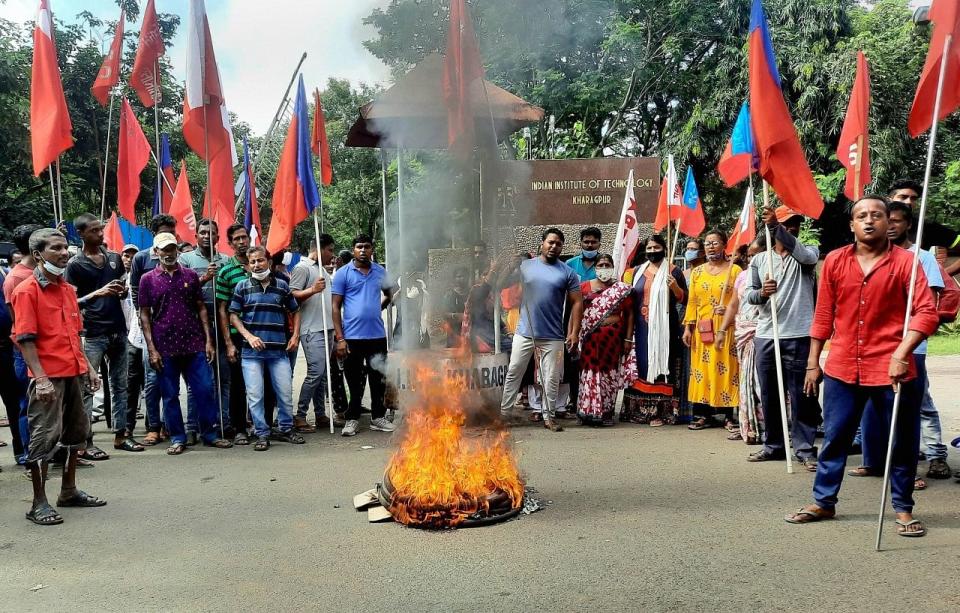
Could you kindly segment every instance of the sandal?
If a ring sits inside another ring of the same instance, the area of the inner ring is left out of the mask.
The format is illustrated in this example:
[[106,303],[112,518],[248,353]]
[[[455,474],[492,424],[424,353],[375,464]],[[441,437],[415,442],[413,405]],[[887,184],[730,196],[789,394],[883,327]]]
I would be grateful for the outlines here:
[[234,438],[233,444],[237,446],[242,446],[249,445],[249,440],[246,434],[242,432],[238,432]]
[[168,447],[166,451],[167,455],[179,455],[183,453],[186,449],[185,444],[177,442],[173,444],[169,447]]
[[927,489],[927,484],[925,480],[921,477],[917,476],[914,482],[914,491],[921,491]]
[[688,426],[689,430],[697,431],[701,430],[715,427],[715,425],[711,419],[701,417],[692,422]]
[[158,432],[148,432],[145,437],[144,436],[139,444],[146,446],[154,446],[160,442],[160,436]]
[[[913,538],[925,536],[926,530],[920,520],[915,519],[905,522],[900,519],[896,520],[897,528],[897,534],[904,537],[911,537]],[[912,526],[917,526],[920,528],[916,530],[908,530]]]
[[294,444],[304,444],[305,440],[301,435],[293,431],[281,432],[283,431],[276,431],[271,434],[271,439],[279,441]]
[[785,521],[792,524],[799,524],[812,523],[835,518],[835,510],[828,510],[822,509],[813,505],[809,506],[800,508],[797,512],[788,515],[784,517]]
[[811,458],[799,458],[799,463],[809,472],[816,473],[818,464],[816,458],[809,457]]
[[73,495],[68,498],[58,498],[57,503],[57,507],[84,507],[88,508],[105,506],[107,502],[95,496],[90,495],[78,489]]
[[732,441],[738,441],[743,440],[741,433],[738,431],[734,431],[726,437],[726,439]]
[[106,452],[95,446],[90,446],[79,453],[78,455],[84,459],[94,461],[100,461],[107,460],[111,457]]
[[746,439],[745,440],[745,444],[748,445],[757,445],[761,444],[761,443],[756,436],[752,435],[748,435]]
[[212,447],[220,449],[226,449],[231,448],[235,445],[233,443],[225,439],[218,438],[211,441],[204,441],[203,445],[207,447]]
[[724,428],[729,432],[739,431],[739,424],[730,419],[726,419],[724,423]]
[[665,425],[663,420],[661,419],[652,419],[649,423],[650,428],[651,427],[661,427]]
[[131,436],[123,439],[120,443],[114,442],[114,449],[132,452],[140,452],[146,450],[143,446],[135,441]]
[[545,428],[553,432],[561,432],[564,430],[563,426],[557,423],[553,420],[544,420],[543,424]]
[[937,479],[947,479],[951,477],[952,472],[949,466],[945,460],[940,458],[934,458],[929,461],[928,470],[926,474],[926,478]]
[[82,457],[78,453],[77,462],[77,468],[91,468],[95,467],[95,463]]
[[542,422],[544,421],[542,413],[531,413],[528,419],[532,422]]
[[269,449],[270,445],[270,441],[265,437],[259,437],[253,447],[254,451],[265,451]]
[[870,467],[862,466],[857,467],[846,472],[848,476],[859,477],[878,477],[883,475],[879,474]]
[[55,509],[46,502],[37,507],[32,509],[25,514],[26,519],[38,525],[42,525],[46,526],[62,524],[64,520]]

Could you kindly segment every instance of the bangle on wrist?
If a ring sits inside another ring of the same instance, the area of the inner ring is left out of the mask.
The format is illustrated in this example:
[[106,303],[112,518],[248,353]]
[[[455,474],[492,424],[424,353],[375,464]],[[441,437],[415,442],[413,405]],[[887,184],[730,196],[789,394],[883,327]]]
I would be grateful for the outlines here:
[[903,365],[909,365],[909,361],[902,360],[894,356],[892,356],[892,359],[897,362]]

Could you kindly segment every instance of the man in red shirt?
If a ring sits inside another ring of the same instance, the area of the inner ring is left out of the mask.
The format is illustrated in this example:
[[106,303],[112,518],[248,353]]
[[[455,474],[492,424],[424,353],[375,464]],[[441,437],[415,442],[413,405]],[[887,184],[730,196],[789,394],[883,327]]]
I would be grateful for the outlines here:
[[[887,237],[888,222],[887,201],[880,196],[866,196],[852,205],[850,226],[856,238],[855,244],[831,252],[824,261],[811,335],[811,346],[803,392],[814,396],[821,376],[824,381],[824,440],[813,489],[814,503],[784,517],[788,523],[807,523],[833,518],[848,453],[866,404],[889,421],[896,388],[901,390],[900,407],[893,450],[891,474],[892,504],[897,515],[898,535],[914,537],[925,535],[925,527],[913,517],[913,493],[920,439],[919,396],[913,350],[928,336],[936,331],[939,323],[931,291],[922,270],[917,271],[912,315],[906,336],[903,332],[914,254],[891,244]],[[831,347],[822,372],[818,361],[825,341],[831,339]]]
[[14,334],[32,379],[28,392],[27,416],[29,429],[29,450],[27,460],[33,484],[33,504],[25,518],[39,525],[53,525],[62,523],[64,519],[48,503],[45,491],[47,462],[59,446],[68,449],[57,507],[102,507],[106,502],[77,489],[75,476],[78,450],[84,447],[90,431],[90,422],[83,407],[83,385],[87,382],[95,391],[101,384],[95,368],[90,367],[83,351],[80,335],[82,324],[76,290],[62,278],[69,258],[66,239],[58,230],[42,229],[31,234],[29,245],[30,251],[37,264],[33,276],[22,282],[13,292],[12,301],[15,315]]

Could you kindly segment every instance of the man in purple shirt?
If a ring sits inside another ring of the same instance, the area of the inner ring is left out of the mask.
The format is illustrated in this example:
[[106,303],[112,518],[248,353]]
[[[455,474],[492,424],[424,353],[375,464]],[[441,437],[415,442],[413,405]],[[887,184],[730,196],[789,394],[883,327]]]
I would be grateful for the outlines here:
[[198,275],[194,271],[179,264],[176,238],[171,233],[160,233],[155,236],[153,246],[159,257],[160,266],[143,276],[140,281],[138,298],[141,324],[151,366],[158,372],[158,382],[164,406],[163,422],[171,438],[171,445],[167,450],[168,455],[179,455],[185,450],[187,441],[179,397],[181,375],[186,382],[188,389],[197,403],[200,434],[205,445],[220,448],[230,448],[233,444],[219,436],[216,405],[210,362],[216,357]]

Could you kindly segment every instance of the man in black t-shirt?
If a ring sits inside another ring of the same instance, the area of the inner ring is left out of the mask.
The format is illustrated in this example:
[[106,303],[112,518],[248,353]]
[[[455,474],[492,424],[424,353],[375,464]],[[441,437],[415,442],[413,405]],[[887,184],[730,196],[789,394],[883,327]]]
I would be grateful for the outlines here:
[[[84,353],[94,368],[105,360],[109,375],[114,441],[114,449],[129,451],[142,451],[143,447],[132,438],[132,433],[127,431],[127,343],[126,323],[121,302],[127,290],[123,280],[125,269],[119,254],[107,250],[103,245],[103,224],[96,216],[87,213],[75,218],[74,225],[83,242],[83,249],[68,261],[64,278],[76,287],[83,316],[84,342]],[[82,455],[86,459],[95,461],[109,459],[108,455],[92,444],[92,434]],[[84,406],[88,416],[92,415],[93,393],[84,388]]]

